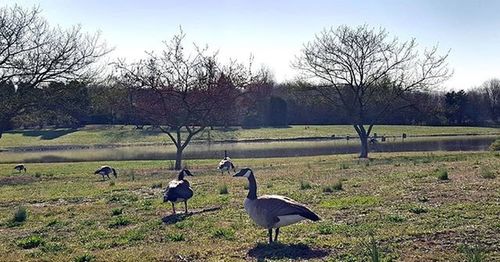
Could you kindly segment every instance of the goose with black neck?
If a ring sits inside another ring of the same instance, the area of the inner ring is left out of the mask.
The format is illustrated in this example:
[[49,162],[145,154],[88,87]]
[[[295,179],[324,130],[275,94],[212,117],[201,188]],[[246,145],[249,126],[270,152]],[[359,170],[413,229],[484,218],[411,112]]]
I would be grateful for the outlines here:
[[[244,208],[254,222],[261,227],[268,229],[269,243],[275,242],[277,241],[280,227],[290,225],[306,219],[314,221],[320,220],[319,216],[304,205],[293,200],[287,197],[276,195],[265,195],[258,197],[257,194],[257,185],[255,177],[252,170],[249,168],[244,168],[235,174],[234,177],[246,177],[249,182],[249,189],[248,194],[244,202]],[[275,230],[274,241],[272,231],[273,227]]]

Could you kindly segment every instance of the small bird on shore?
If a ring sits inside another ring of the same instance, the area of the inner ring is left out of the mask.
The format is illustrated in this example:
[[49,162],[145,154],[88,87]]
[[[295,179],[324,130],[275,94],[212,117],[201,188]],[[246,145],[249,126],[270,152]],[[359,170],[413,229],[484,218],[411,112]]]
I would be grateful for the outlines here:
[[109,180],[110,178],[109,174],[111,174],[111,172],[116,179],[117,177],[117,173],[115,169],[109,166],[105,165],[106,166],[101,166],[99,169],[94,172],[94,174],[100,174],[102,176],[102,180],[105,180],[105,178],[103,177],[107,176]]
[[246,177],[249,182],[249,191],[244,203],[244,208],[254,222],[261,227],[268,229],[269,243],[273,243],[272,233],[272,229],[275,228],[275,232],[274,243],[278,240],[279,229],[281,227],[296,223],[302,220],[307,219],[314,221],[320,220],[319,216],[304,205],[293,200],[287,197],[276,195],[265,195],[257,198],[257,184],[252,170],[248,168],[244,168],[232,176],[235,177]]
[[27,169],[24,164],[19,164],[15,166],[14,169],[20,172],[23,171],[26,173],[27,171]]
[[179,172],[177,179],[170,181],[168,186],[165,190],[163,200],[163,202],[171,202],[173,211],[173,214],[176,214],[175,207],[175,203],[184,202],[185,206],[185,213],[188,214],[187,200],[191,198],[194,194],[192,189],[189,183],[186,179],[185,181],[185,176],[193,176],[189,170],[184,169]]

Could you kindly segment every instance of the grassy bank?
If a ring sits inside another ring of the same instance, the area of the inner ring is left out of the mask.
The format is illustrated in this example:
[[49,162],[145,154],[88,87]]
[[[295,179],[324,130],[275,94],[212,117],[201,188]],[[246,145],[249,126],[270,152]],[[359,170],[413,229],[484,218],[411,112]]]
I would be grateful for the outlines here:
[[[360,163],[353,155],[260,159],[234,159],[238,167],[248,166],[254,169],[259,187],[259,194],[283,194],[306,204],[321,216],[322,220],[316,223],[306,222],[282,228],[280,236],[281,243],[271,246],[266,245],[266,232],[252,224],[242,207],[247,181],[223,175],[213,170],[219,160],[190,160],[186,163],[195,176],[190,179],[195,195],[189,204],[194,214],[172,220],[170,204],[161,203],[162,188],[177,174],[168,170],[169,161],[131,161],[109,162],[119,170],[118,180],[102,182],[92,171],[103,163],[96,162],[49,164],[29,164],[27,175],[11,172],[11,165],[0,165],[0,252],[3,260],[66,261],[77,259],[92,258],[96,261],[108,260],[121,261],[221,261],[310,259],[317,260],[367,261],[374,246],[380,253],[382,258],[409,261],[464,261],[473,251],[484,256],[484,261],[500,260],[500,248],[498,213],[500,209],[498,199],[500,154],[484,153],[396,153],[372,154],[373,160]],[[27,209],[26,221],[14,222],[14,214],[20,205]],[[370,244],[370,233],[375,242]]]
[[[168,136],[156,130],[138,130],[131,126],[89,126],[77,129],[27,130],[14,131],[5,133],[0,141],[0,147],[39,146],[80,145],[109,144],[128,144],[171,143]],[[272,128],[244,129],[238,128],[207,130],[194,139],[200,141],[214,141],[266,139],[282,139],[304,137],[329,137],[333,135],[357,137],[352,126],[345,125],[337,125],[335,126],[291,126],[287,128]],[[394,136],[400,137],[403,132],[410,136],[455,135],[467,135],[471,134],[488,135],[500,135],[500,130],[496,128],[476,127],[440,127],[418,126],[391,126],[382,125],[374,127],[373,132],[379,135]]]

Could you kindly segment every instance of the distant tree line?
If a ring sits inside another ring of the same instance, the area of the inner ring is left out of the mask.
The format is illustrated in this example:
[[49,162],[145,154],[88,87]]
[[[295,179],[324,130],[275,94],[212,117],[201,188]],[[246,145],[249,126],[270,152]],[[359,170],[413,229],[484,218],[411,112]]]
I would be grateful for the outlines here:
[[[77,127],[88,124],[106,124],[135,125],[139,128],[145,125],[153,125],[153,121],[142,118],[132,106],[127,88],[119,85],[88,84],[74,81],[67,83],[52,83],[42,90],[25,95],[42,101],[37,107],[16,116],[9,124],[11,128]],[[207,121],[207,126],[218,127],[240,126],[251,128],[270,126],[281,127],[289,125],[304,125],[349,124],[348,116],[332,109],[328,101],[316,95],[301,83],[279,83],[266,82],[259,84],[257,92],[248,94],[245,101],[238,101],[239,104],[224,100],[223,112],[227,117]],[[408,95],[412,102],[410,106],[393,113],[381,120],[378,124],[433,125],[463,125],[496,126],[500,125],[500,79],[491,79],[480,86],[469,90],[430,93],[426,92],[415,92]],[[4,83],[0,90],[14,89]]]

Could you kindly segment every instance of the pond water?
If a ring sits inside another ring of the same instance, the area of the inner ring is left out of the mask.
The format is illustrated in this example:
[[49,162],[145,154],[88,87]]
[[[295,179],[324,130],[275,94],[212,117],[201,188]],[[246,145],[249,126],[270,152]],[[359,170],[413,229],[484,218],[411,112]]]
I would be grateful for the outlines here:
[[[350,141],[340,140],[296,141],[277,142],[227,143],[194,143],[185,148],[184,159],[217,159],[222,157],[226,149],[232,158],[253,158],[307,156],[355,153],[359,152],[359,140],[351,139]],[[81,161],[127,160],[162,160],[175,159],[175,147],[171,145],[156,145],[154,146],[127,146],[119,147],[56,149],[37,151],[20,151],[16,150],[0,152],[0,163],[31,162],[58,162]],[[488,150],[489,145],[495,140],[496,136],[458,136],[452,137],[407,138],[403,141],[397,140],[382,142],[370,146],[370,152],[393,152],[416,151],[479,151]]]

